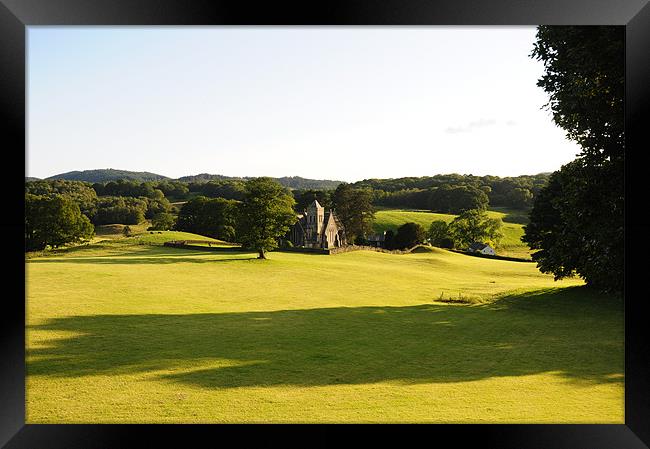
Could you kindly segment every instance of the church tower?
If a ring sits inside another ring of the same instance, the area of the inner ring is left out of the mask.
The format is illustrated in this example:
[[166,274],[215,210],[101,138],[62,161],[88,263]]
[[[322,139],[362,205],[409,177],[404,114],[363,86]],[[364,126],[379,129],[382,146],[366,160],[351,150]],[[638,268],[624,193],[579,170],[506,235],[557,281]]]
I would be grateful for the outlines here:
[[315,200],[307,207],[307,226],[311,229],[312,233],[315,243],[320,243],[320,237],[324,224],[324,208],[319,204],[317,200]]

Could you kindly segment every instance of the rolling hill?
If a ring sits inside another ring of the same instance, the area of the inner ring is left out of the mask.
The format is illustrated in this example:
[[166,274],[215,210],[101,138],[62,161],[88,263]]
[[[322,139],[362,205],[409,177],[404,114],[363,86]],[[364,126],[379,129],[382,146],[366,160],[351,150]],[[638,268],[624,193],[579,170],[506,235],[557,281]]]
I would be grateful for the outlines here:
[[27,260],[26,420],[30,423],[216,423],[284,422],[611,423],[624,423],[624,322],[622,301],[584,288],[581,279],[554,280],[531,264],[470,257],[439,249],[424,253],[400,255],[360,251],[331,256],[275,252],[265,262],[242,250],[208,251],[160,247],[158,238],[176,239],[171,235],[145,233]]
[[[122,180],[136,181],[140,182],[165,180],[187,182],[206,182],[216,180],[247,180],[254,177],[234,177],[222,175],[217,175],[204,173],[196,175],[184,176],[176,179],[149,172],[137,172],[125,170],[109,169],[96,169],[94,170],[72,171],[55,175],[44,179],[51,180],[61,179],[63,180],[82,181],[94,183]],[[288,177],[272,178],[279,182],[283,186],[293,189],[335,189],[342,181],[330,180],[321,180],[304,178],[297,176],[292,176]],[[35,180],[39,178],[27,177],[26,181]]]
[[55,175],[45,179],[50,180],[61,179],[74,181],[101,182],[115,181],[120,179],[127,180],[144,182],[147,181],[158,181],[168,179],[168,177],[148,172],[136,172],[124,170],[108,169],[97,169],[93,170],[73,171]]

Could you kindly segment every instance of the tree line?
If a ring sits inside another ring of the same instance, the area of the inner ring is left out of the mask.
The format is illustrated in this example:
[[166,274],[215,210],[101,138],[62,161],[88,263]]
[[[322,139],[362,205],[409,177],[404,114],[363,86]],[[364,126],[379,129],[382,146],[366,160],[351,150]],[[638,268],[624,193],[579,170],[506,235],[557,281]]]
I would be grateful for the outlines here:
[[[398,208],[426,209],[438,212],[458,213],[471,208],[485,208],[489,205],[526,210],[530,208],[535,197],[548,181],[548,174],[501,178],[493,176],[451,175],[389,179],[372,179],[351,183],[353,188],[371,190],[373,205]],[[118,196],[159,199],[164,197],[170,200],[181,201],[197,196],[238,200],[243,200],[245,180],[237,179],[206,179],[199,177],[190,177],[188,181],[168,180],[139,182],[132,180],[122,180],[91,184],[81,181],[76,181],[93,189],[98,196]],[[336,189],[292,188],[291,191],[296,201],[298,210],[306,204],[301,199],[319,192],[319,202],[326,203]],[[29,182],[42,186],[54,182],[72,182],[44,180]]]
[[[94,232],[94,225],[117,223],[128,225],[140,223],[146,219],[152,220],[152,229],[186,231],[227,241],[251,245],[257,250],[263,252],[274,248],[278,241],[283,238],[297,218],[295,194],[270,178],[253,178],[241,184],[241,200],[200,196],[192,198],[184,203],[176,215],[162,189],[158,189],[151,183],[139,183],[130,181],[112,182],[100,185],[76,181],[55,180],[51,181],[31,181],[26,183],[26,249],[30,251],[43,249],[47,246],[53,247],[90,238]],[[374,214],[370,192],[365,189],[356,189],[347,184],[341,184],[323,202],[335,208],[351,239],[363,236],[371,231]],[[258,220],[263,223],[264,229],[256,233],[252,231],[256,228]],[[163,182],[161,188],[174,188],[173,183]],[[307,195],[301,200],[306,200],[311,196]],[[282,234],[273,234],[282,230]]]
[[[197,183],[164,180],[143,182],[123,180],[92,184],[80,181],[52,180],[39,180],[26,183],[26,201],[44,201],[60,196],[73,202],[92,225],[99,225],[117,223],[128,225],[138,224],[149,218],[152,223],[151,230],[181,230],[228,241],[237,241],[238,233],[239,208],[246,197],[250,181],[215,180]],[[345,228],[349,243],[363,244],[365,237],[371,233],[377,201],[377,192],[370,187],[356,184],[342,183],[334,190],[292,190],[282,187],[284,193],[290,196],[294,217],[315,200],[327,209],[334,209]],[[450,186],[446,184],[420,193],[426,199],[428,207],[437,212],[458,213],[469,210],[486,210],[488,203],[486,189],[478,189],[473,186]],[[172,207],[167,196],[183,196],[191,193],[195,194],[179,208]],[[44,246],[42,240],[37,246]],[[401,237],[394,242],[401,242]],[[274,181],[264,177],[269,182]]]

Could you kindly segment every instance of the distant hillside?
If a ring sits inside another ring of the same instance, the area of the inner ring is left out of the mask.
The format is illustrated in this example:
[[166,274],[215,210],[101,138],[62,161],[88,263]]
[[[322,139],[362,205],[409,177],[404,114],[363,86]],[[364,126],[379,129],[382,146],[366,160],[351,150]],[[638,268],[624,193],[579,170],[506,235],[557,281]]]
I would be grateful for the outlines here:
[[[335,189],[342,181],[328,180],[319,180],[303,178],[298,176],[288,177],[272,178],[279,182],[283,186],[293,189]],[[197,175],[180,177],[177,181],[188,182],[206,182],[216,180],[245,180],[253,178],[251,177],[232,177],[221,175],[215,175],[205,173]]]
[[216,180],[237,180],[241,179],[242,180],[247,178],[236,177],[232,177],[220,175],[216,175],[204,173],[196,175],[184,176],[177,179],[177,181],[186,182],[206,182]]
[[287,177],[275,178],[278,182],[284,186],[294,189],[335,189],[342,181],[328,180],[318,180],[308,179],[296,176],[292,177]]
[[[186,176],[175,179],[149,172],[136,172],[124,170],[108,169],[98,169],[96,170],[73,171],[56,175],[46,178],[48,180],[54,180],[59,179],[66,180],[104,183],[109,181],[126,180],[142,182],[149,181],[174,180],[185,182],[194,182],[198,183],[216,180],[246,180],[253,177],[235,177],[209,174],[205,173],[196,175]],[[335,189],[342,181],[309,179],[296,176],[291,177],[271,178],[276,180],[284,186],[293,189]],[[38,178],[26,178],[26,181],[33,180],[38,180]]]
[[40,178],[32,177],[25,177],[25,181],[28,182],[32,181],[36,181],[40,180]]
[[96,170],[72,171],[67,173],[59,174],[46,178],[47,180],[61,179],[79,181],[84,181],[93,183],[98,182],[103,182],[116,181],[120,179],[143,182],[148,181],[159,181],[171,178],[148,172],[136,172],[123,170],[107,169],[98,169]]

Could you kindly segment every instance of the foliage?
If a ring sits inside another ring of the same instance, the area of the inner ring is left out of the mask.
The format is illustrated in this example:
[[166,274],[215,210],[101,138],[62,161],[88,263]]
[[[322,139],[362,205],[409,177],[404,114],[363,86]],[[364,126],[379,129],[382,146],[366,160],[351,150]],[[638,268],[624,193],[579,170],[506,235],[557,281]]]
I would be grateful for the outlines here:
[[555,123],[567,132],[567,136],[582,146],[578,159],[553,174],[548,186],[537,197],[523,239],[538,250],[533,256],[542,271],[553,273],[557,279],[576,273],[583,277],[588,284],[604,290],[621,291],[623,286],[624,126],[623,102],[624,90],[624,28],[619,26],[569,27],[540,26],[532,56],[544,62],[545,73],[537,83],[551,96],[547,107],[552,111]]
[[26,193],[43,196],[47,196],[62,195],[74,201],[79,207],[83,214],[90,218],[96,213],[96,206],[97,196],[89,183],[79,181],[57,180],[38,180],[25,183],[25,189]]
[[169,213],[162,212],[155,215],[152,219],[152,225],[149,230],[156,230],[165,231],[169,230],[174,229],[175,224],[176,220],[175,216]]
[[337,216],[343,225],[348,241],[355,241],[356,237],[363,237],[372,232],[372,228],[375,211],[372,201],[373,196],[371,190],[354,188],[351,184],[341,183],[335,190],[332,195],[332,203]]
[[98,198],[97,207],[97,212],[91,221],[96,225],[111,224],[115,223],[126,224],[137,224],[145,220],[145,214],[149,205],[146,200],[142,199],[127,197],[115,197],[107,196]]
[[296,215],[294,211],[295,200],[289,191],[271,178],[263,177],[251,179],[245,183],[245,197],[239,206],[238,233],[238,241],[244,246],[257,251],[261,259],[266,258],[265,252],[277,248],[279,240],[289,231],[290,227],[296,220]]
[[114,196],[135,197],[133,198],[143,197],[160,200],[166,196],[164,194],[160,189],[156,188],[155,184],[151,182],[140,182],[120,179],[116,181],[111,181],[104,184],[100,183],[95,183],[91,186],[97,193],[98,196]]
[[[270,178],[285,187],[292,189],[310,189],[325,190],[335,188],[341,181],[305,179],[301,177],[295,176],[293,177]],[[246,177],[233,177],[221,175],[213,175],[204,173],[204,174],[195,175],[178,178],[178,181],[187,182],[196,186],[202,184],[213,181],[237,182],[241,183],[254,178]]]
[[438,247],[449,246],[449,240],[450,240],[448,227],[448,223],[443,220],[436,220],[431,223],[429,228],[427,236],[431,244]]
[[462,213],[451,222],[448,227],[448,236],[453,242],[455,248],[466,248],[475,242],[486,243],[496,246],[503,236],[501,231],[502,223],[501,219],[497,218],[490,218],[486,212],[479,210],[469,210]]
[[391,245],[388,249],[401,249],[410,248],[418,244],[423,243],[426,236],[426,231],[422,226],[414,222],[409,222],[402,225],[398,228],[397,233],[393,239]]
[[[532,204],[532,200],[539,190],[546,184],[549,174],[545,173],[534,175],[525,175],[514,177],[479,176],[454,174],[390,179],[369,179],[357,182],[352,185],[357,188],[370,188],[373,192],[374,204],[395,208],[427,209],[442,212],[446,211],[459,212],[463,209],[468,209],[467,201],[475,201],[468,208],[480,208],[489,203],[492,206],[515,208],[524,210],[529,209]],[[440,188],[444,189],[436,194],[431,198],[432,193]],[[484,198],[477,190],[487,195],[488,203]],[[459,190],[449,193],[450,188]]]
[[165,197],[161,198],[153,199],[144,197],[140,197],[141,200],[145,201],[146,205],[145,218],[152,219],[156,215],[162,213],[166,213],[170,212],[172,208],[170,202]]
[[147,172],[136,172],[123,170],[107,169],[98,169],[94,170],[74,171],[60,174],[47,178],[47,180],[62,179],[76,181],[81,181],[93,183],[100,183],[112,181],[126,180],[139,182],[154,181],[168,179],[164,176]]
[[567,137],[577,142],[582,148],[582,154],[587,160],[587,165],[597,165],[605,161],[622,161],[624,144],[624,46],[625,28],[621,26],[539,26],[535,45],[531,56],[544,62],[545,73],[536,84],[551,96],[547,107],[551,110],[554,122],[567,132]]
[[333,191],[329,190],[302,189],[300,190],[293,190],[292,193],[296,202],[295,210],[299,213],[303,212],[314,200],[318,201],[320,205],[327,209],[331,208],[332,204],[331,199]]
[[165,180],[160,182],[156,183],[156,188],[162,191],[165,197],[170,198],[183,199],[187,198],[189,192],[189,188],[187,184],[182,182]]
[[91,238],[94,233],[94,228],[87,217],[83,215],[75,202],[68,197],[63,195],[40,196],[27,193],[25,197],[25,235],[26,251],[42,250],[49,246],[56,248],[64,244],[80,242]]
[[210,198],[222,198],[240,201],[244,198],[245,192],[245,182],[241,180],[213,180],[206,182],[191,182],[188,186],[189,192],[195,193]]
[[617,290],[622,289],[622,270],[624,261],[623,242],[622,200],[617,190],[616,179],[618,174],[611,172],[613,165],[609,164],[598,167],[589,166],[584,159],[579,158],[563,167],[552,175],[548,187],[541,192],[530,214],[530,223],[524,227],[525,233],[522,239],[537,251],[531,255],[543,273],[553,273],[558,280],[578,273],[589,284],[597,288]]
[[233,200],[229,200],[222,198],[215,198],[211,199],[201,196],[188,200],[183,206],[178,215],[175,227],[176,230],[188,232],[211,237],[227,241],[234,241],[235,237],[235,229],[237,217],[237,202]]
[[472,186],[451,186],[446,184],[442,186],[432,190],[429,199],[429,209],[436,212],[457,214],[470,209],[478,209],[483,210],[487,209],[489,200],[487,194],[479,188]]

